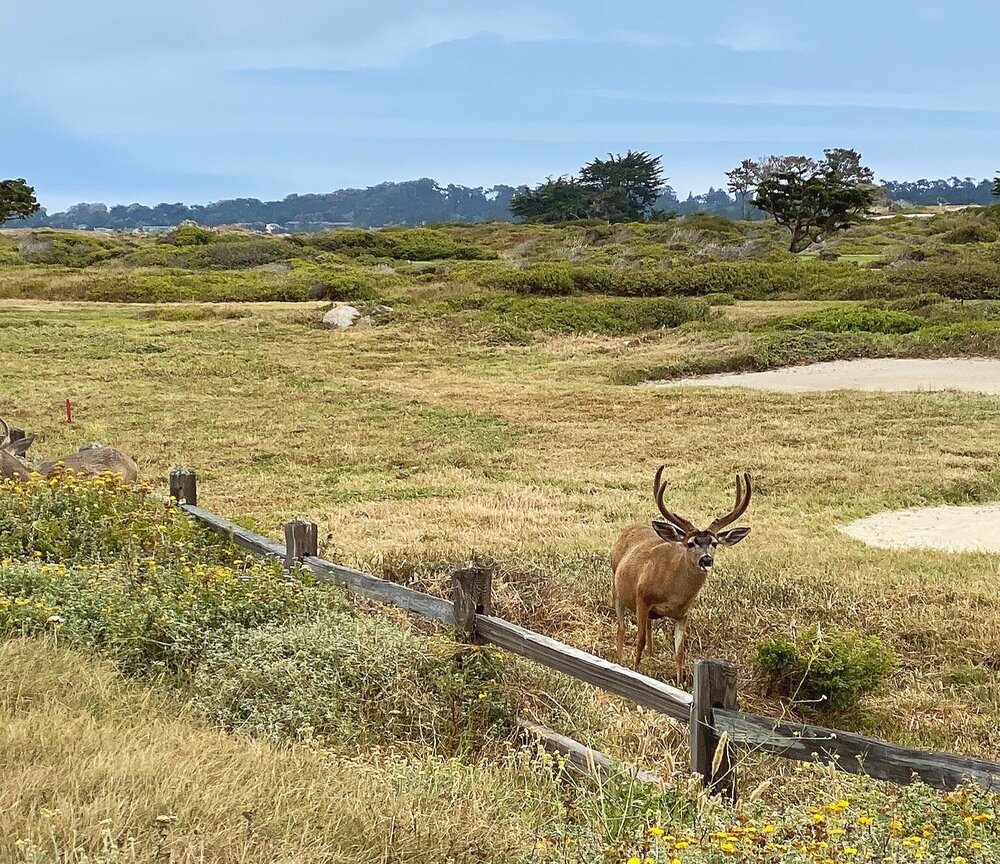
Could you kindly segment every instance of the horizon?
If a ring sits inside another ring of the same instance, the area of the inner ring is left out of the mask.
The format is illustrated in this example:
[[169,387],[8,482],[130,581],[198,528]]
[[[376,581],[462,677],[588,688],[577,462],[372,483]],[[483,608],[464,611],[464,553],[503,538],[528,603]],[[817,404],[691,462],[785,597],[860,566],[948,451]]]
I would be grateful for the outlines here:
[[1000,11],[976,0],[954,3],[889,1],[876,8],[847,0],[832,19],[796,16],[793,3],[720,0],[709,10],[678,3],[630,3],[629,16],[593,3],[549,2],[496,9],[479,0],[432,0],[415,9],[396,0],[366,4],[292,0],[278,9],[260,0],[141,8],[115,0],[97,0],[85,7],[57,1],[44,17],[12,0],[0,0],[0,41],[9,63],[0,84],[0,107],[17,133],[0,144],[1,176],[26,177],[50,214],[77,203],[201,204],[235,198],[267,200],[425,178],[470,187],[534,185],[548,177],[572,173],[592,157],[636,148],[663,156],[664,171],[680,199],[725,185],[724,171],[769,152],[819,155],[825,147],[854,147],[882,179],[990,178],[995,172],[1000,140],[1000,73],[977,61],[989,53]]

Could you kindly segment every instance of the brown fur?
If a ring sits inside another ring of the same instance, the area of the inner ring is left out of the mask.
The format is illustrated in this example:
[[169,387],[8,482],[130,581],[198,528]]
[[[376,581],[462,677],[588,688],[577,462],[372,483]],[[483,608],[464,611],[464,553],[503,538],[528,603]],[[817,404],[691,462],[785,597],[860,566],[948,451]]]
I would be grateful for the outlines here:
[[[714,520],[707,531],[699,531],[687,520],[668,511],[662,501],[666,485],[660,483],[662,466],[654,479],[654,497],[666,522],[631,525],[622,532],[611,553],[611,564],[613,575],[613,600],[618,624],[616,646],[619,663],[623,658],[627,610],[635,614],[638,628],[635,662],[637,668],[646,649],[651,657],[654,653],[652,621],[661,618],[673,619],[674,625],[674,655],[677,683],[684,681],[684,651],[689,611],[708,577],[717,546],[735,544],[745,537],[749,529],[720,530],[742,515],[749,503],[751,491],[749,475],[744,475],[744,486],[737,478],[736,505],[727,516]],[[706,569],[699,565],[703,558],[706,562]]]
[[[138,479],[138,469],[136,463],[127,455],[112,447],[91,446],[82,448],[77,452],[61,458],[44,462],[32,469],[27,466],[10,451],[18,449],[15,443],[10,442],[10,430],[6,423],[0,418],[0,476],[27,482],[33,470],[45,477],[51,476],[61,467],[83,475],[98,475],[104,473],[115,473],[121,475],[126,482],[135,483]],[[22,445],[20,452],[27,449],[27,445]]]

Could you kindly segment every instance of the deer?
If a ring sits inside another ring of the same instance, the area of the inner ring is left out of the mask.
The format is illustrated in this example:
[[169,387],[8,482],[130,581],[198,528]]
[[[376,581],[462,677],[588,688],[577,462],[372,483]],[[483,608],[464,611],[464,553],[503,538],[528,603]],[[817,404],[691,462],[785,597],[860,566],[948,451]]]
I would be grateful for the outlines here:
[[638,669],[645,649],[651,657],[654,653],[652,621],[661,618],[673,619],[674,625],[674,655],[676,679],[679,684],[684,680],[684,654],[689,611],[712,569],[717,547],[737,545],[751,530],[745,527],[723,530],[741,517],[749,505],[752,493],[750,474],[736,475],[735,504],[729,513],[712,521],[706,529],[698,530],[692,522],[667,509],[664,498],[668,483],[661,480],[665,465],[661,465],[655,476],[653,486],[654,499],[663,519],[630,526],[623,530],[611,554],[613,577],[612,598],[617,619],[617,660],[622,663],[626,627],[625,614],[627,609],[635,614],[638,626],[635,665]]
[[136,463],[128,456],[115,448],[94,444],[83,445],[77,452],[55,460],[43,461],[32,469],[22,461],[36,436],[13,437],[11,427],[0,417],[0,477],[27,482],[34,471],[45,477],[49,477],[61,470],[69,470],[82,475],[98,475],[104,473],[117,473],[128,483],[135,483],[139,477]]

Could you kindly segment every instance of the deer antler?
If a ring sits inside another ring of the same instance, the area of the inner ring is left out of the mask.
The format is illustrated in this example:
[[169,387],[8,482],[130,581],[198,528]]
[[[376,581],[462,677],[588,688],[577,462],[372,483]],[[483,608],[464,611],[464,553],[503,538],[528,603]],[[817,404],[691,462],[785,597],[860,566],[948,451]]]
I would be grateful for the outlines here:
[[2,440],[0,440],[0,449],[5,449],[10,443],[10,429],[7,423],[0,417],[0,433],[2,433]]
[[742,476],[742,486],[740,474],[736,474],[736,487],[734,508],[725,516],[716,518],[709,526],[707,530],[713,534],[737,520],[746,510],[750,502],[752,491],[750,474],[745,472]]
[[654,498],[657,504],[659,510],[665,520],[671,523],[686,533],[693,533],[697,530],[691,522],[684,518],[666,509],[663,499],[668,485],[667,481],[661,482],[662,474],[666,466],[662,464],[657,471],[654,480]]

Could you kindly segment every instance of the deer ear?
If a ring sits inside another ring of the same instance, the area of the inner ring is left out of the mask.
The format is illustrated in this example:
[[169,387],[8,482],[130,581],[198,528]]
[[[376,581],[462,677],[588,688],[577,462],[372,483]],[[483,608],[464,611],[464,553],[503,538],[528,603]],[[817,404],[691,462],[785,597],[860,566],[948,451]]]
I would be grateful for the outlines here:
[[658,520],[651,522],[651,526],[657,535],[663,540],[667,542],[683,542],[685,535],[684,531],[671,523]]
[[30,436],[20,438],[8,445],[7,450],[10,453],[15,456],[20,457],[24,456],[36,437],[32,435]]
[[725,546],[732,546],[738,543],[742,540],[749,534],[751,529],[746,527],[741,527],[722,532],[717,535],[718,542]]

